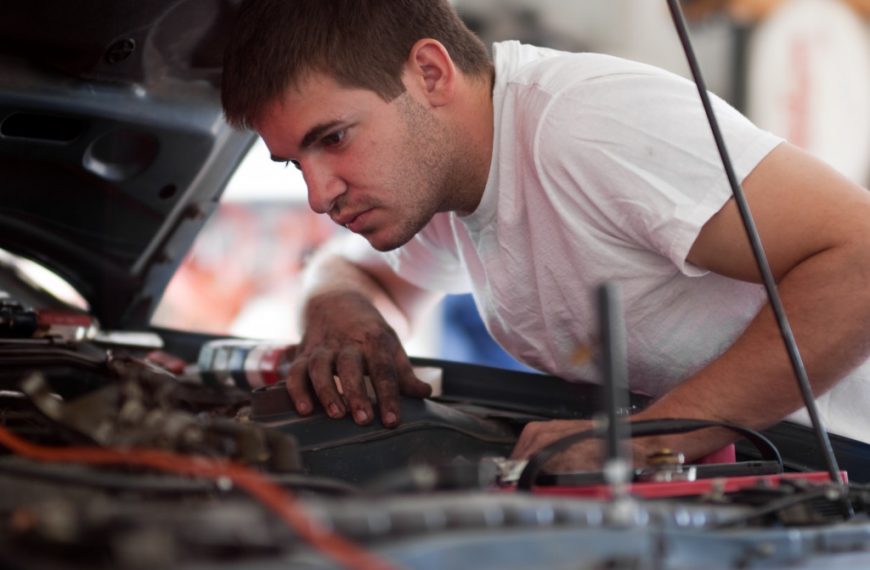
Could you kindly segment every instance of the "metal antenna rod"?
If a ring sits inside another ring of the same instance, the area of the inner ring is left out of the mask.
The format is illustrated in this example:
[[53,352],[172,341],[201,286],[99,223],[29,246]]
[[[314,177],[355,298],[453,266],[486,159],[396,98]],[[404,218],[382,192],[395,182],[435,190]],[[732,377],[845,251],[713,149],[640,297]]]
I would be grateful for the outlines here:
[[606,460],[623,460],[630,463],[627,453],[625,441],[629,431],[628,427],[619,416],[619,412],[627,407],[627,351],[621,297],[618,285],[609,281],[598,288],[599,325],[602,350],[601,359],[601,369],[604,382],[604,410],[607,417]]
[[741,185],[737,179],[706,88],[705,83],[690,40],[685,20],[678,0],[667,0],[670,11],[697,87],[722,161],[765,286],[769,300],[782,336],[806,407],[815,433],[826,463],[832,483],[843,484],[837,461],[826,430],[822,424],[806,371],[791,328],[785,313],[777,287]]

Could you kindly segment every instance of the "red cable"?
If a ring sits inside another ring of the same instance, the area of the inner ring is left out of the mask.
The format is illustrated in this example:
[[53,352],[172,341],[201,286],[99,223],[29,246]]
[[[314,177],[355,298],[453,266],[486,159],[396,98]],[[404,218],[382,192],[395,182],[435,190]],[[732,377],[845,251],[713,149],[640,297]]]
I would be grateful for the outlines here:
[[140,449],[120,450],[91,447],[77,447],[55,448],[34,444],[19,438],[0,425],[0,443],[18,455],[35,461],[65,463],[81,463],[93,465],[121,465],[152,468],[166,472],[213,479],[228,478],[273,512],[294,531],[314,548],[346,567],[356,570],[388,570],[394,568],[390,564],[340,536],[324,528],[305,514],[292,495],[257,472],[239,464],[202,457],[189,457],[156,449]]

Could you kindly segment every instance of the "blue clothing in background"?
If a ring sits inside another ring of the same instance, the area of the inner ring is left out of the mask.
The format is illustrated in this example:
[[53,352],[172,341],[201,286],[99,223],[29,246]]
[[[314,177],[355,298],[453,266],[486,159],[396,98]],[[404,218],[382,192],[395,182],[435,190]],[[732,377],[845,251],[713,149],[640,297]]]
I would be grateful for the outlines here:
[[448,295],[443,301],[441,310],[442,320],[440,346],[440,357],[447,360],[492,366],[501,368],[534,372],[536,371],[517,361],[500,347],[489,334],[480,318],[471,295]]

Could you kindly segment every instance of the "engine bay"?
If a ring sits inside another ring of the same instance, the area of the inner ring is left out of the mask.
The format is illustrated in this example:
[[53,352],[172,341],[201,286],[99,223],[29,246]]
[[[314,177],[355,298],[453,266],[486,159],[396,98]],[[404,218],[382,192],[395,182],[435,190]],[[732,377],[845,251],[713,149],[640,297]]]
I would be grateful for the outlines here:
[[[818,466],[806,465],[810,433],[771,431],[765,437],[774,448],[783,443],[781,457],[744,440],[734,464],[665,466],[650,476],[649,467],[633,472],[628,489],[613,484],[604,472],[539,475],[528,489],[517,483],[524,466],[506,459],[525,422],[552,417],[593,418],[600,408],[601,386],[565,382],[547,376],[434,360],[414,359],[421,376],[437,377],[441,394],[428,400],[403,399],[401,427],[357,426],[350,419],[333,420],[320,413],[297,417],[281,382],[249,389],[199,362],[209,343],[235,343],[167,331],[152,331],[140,336],[96,334],[79,315],[56,316],[49,326],[8,326],[0,345],[2,368],[0,395],[2,514],[0,559],[10,568],[350,567],[611,568],[673,568],[820,567],[868,560],[867,470],[859,471],[867,451],[862,443],[834,440],[850,459],[849,487],[832,485]],[[11,322],[39,322],[46,318],[7,301]],[[634,393],[622,416],[645,405],[646,399]]]

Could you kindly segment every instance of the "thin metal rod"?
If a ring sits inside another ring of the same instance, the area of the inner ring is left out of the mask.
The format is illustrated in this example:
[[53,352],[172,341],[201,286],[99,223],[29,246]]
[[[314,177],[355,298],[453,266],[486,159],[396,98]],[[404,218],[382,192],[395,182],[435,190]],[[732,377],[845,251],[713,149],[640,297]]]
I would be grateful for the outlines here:
[[706,88],[689,36],[686,23],[678,0],[667,0],[669,8],[711,127],[716,144],[763,280],[766,291],[784,342],[808,413],[832,481],[838,484],[843,483],[837,461],[827,433],[819,416],[815,400],[803,361],[782,304],[772,272],[742,188],[737,179]]
[[625,331],[619,287],[614,283],[604,283],[598,290],[599,331],[601,339],[601,368],[604,384],[604,410],[607,416],[606,458],[610,460],[628,460],[626,446],[624,438],[627,437],[627,426],[619,417],[619,411],[625,409],[627,404],[627,356]]

